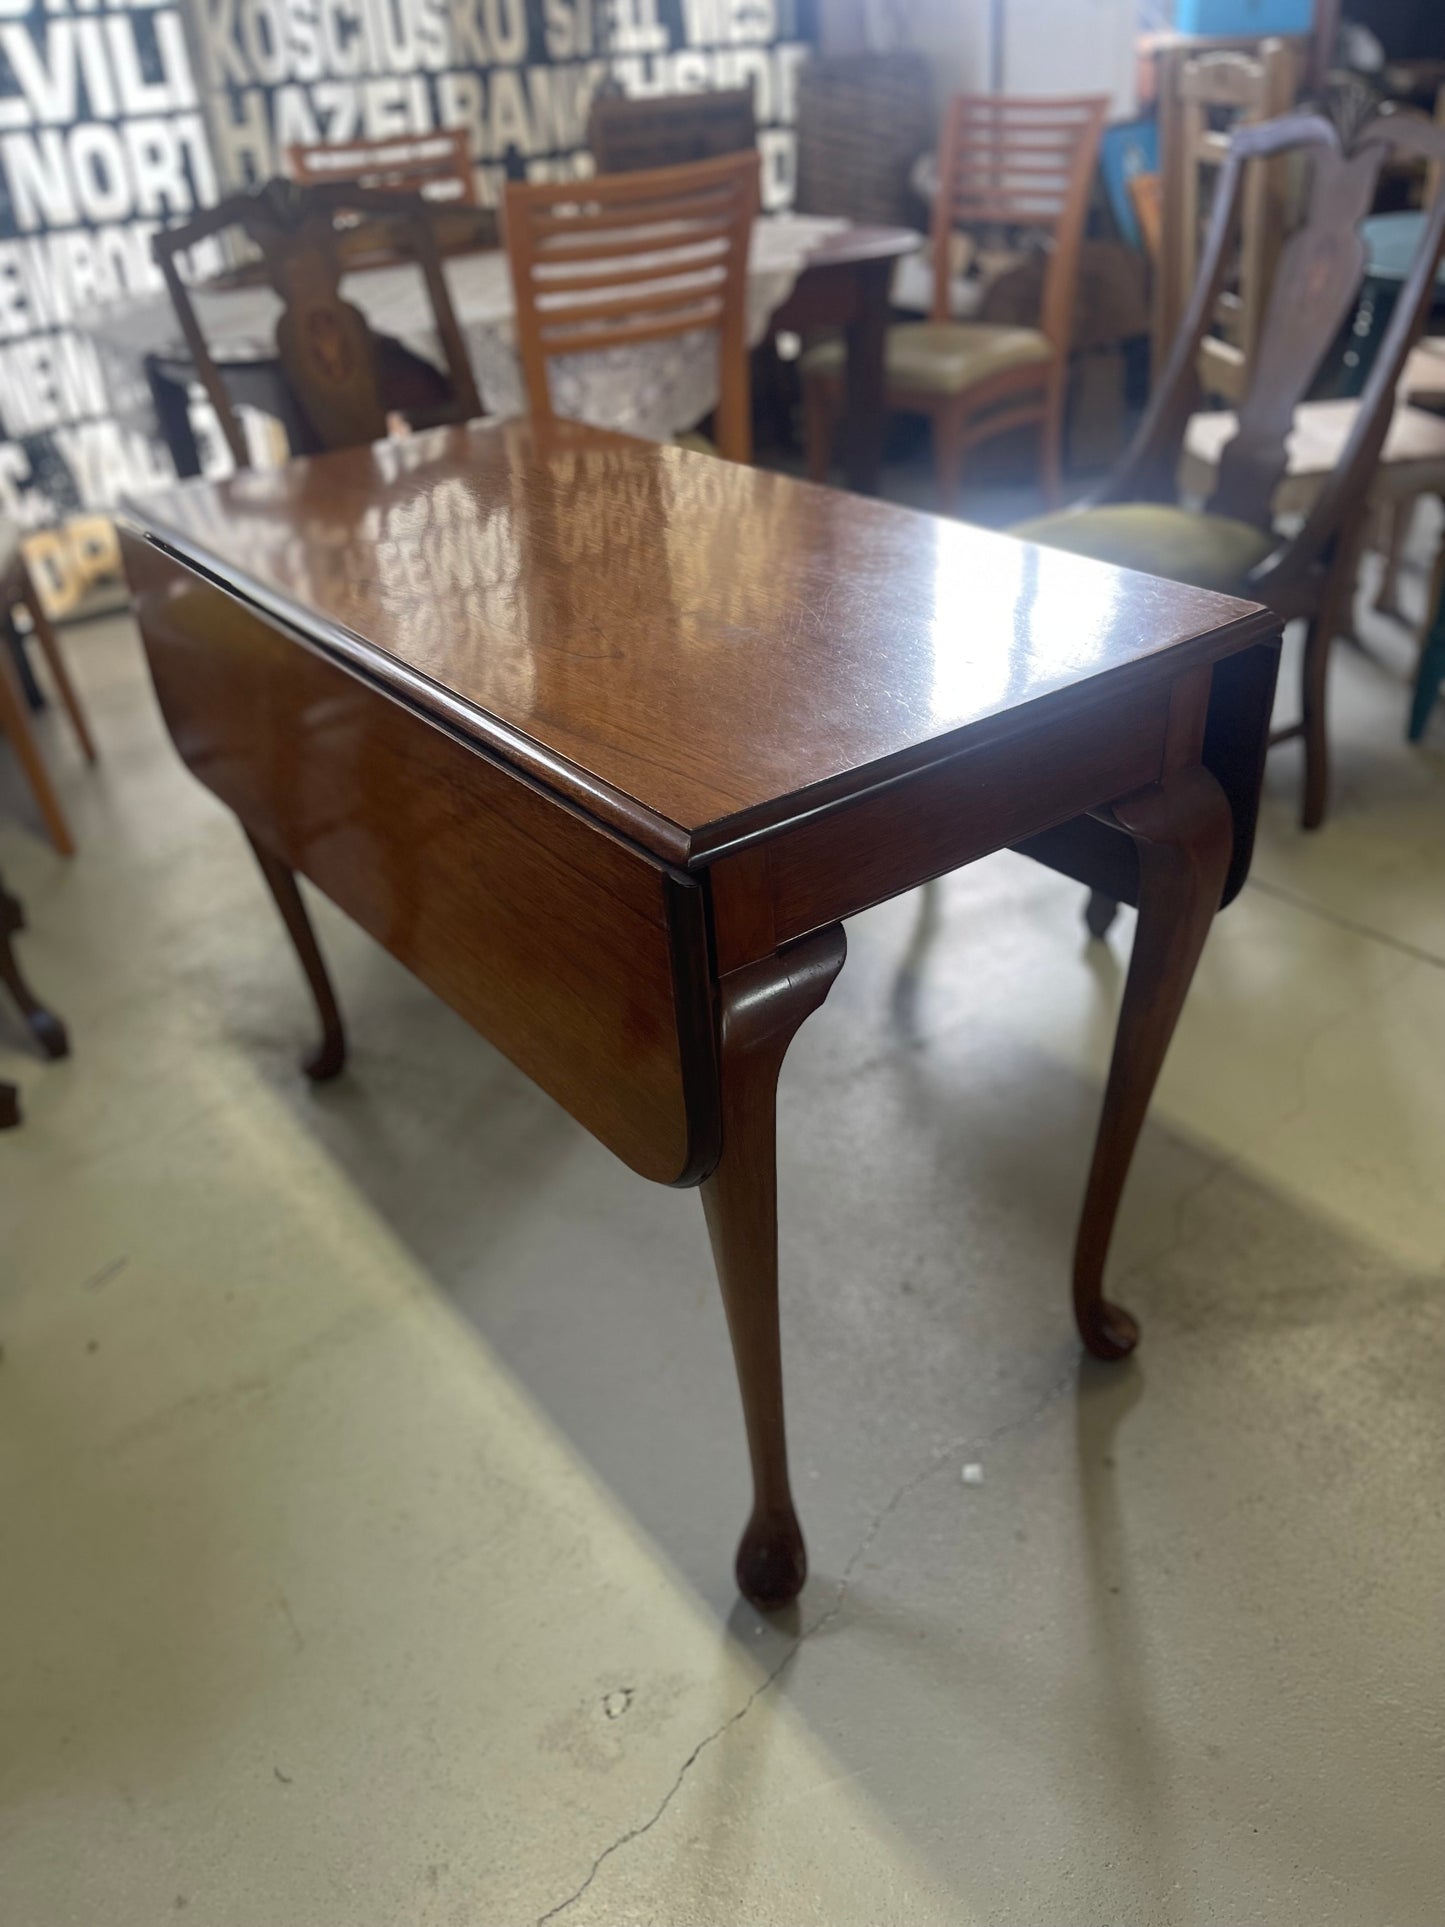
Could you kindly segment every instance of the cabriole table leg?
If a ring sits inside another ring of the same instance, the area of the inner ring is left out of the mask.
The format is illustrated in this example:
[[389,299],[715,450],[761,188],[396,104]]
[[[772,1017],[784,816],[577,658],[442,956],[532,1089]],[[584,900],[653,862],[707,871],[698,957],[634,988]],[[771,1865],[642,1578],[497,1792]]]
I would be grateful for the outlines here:
[[1232,850],[1232,816],[1225,795],[1211,773],[1193,764],[1154,786],[1114,804],[1111,815],[1135,839],[1141,864],[1138,919],[1113,1056],[1075,1250],[1073,1291],[1076,1320],[1085,1347],[1098,1358],[1116,1359],[1132,1352],[1139,1335],[1133,1316],[1103,1296],[1103,1271],[1120,1200],[1139,1132],[1222,891]]
[[702,1188],[702,1198],[737,1367],[754,1484],[754,1505],[736,1556],[736,1577],[743,1596],[762,1609],[782,1607],[799,1593],[807,1573],[806,1553],[790,1490],[785,1432],[779,1323],[776,1164],[776,1086],[784,1056],[799,1026],[825,999],[847,953],[843,928],[836,924],[780,954],[730,974],[720,983],[721,1156]]

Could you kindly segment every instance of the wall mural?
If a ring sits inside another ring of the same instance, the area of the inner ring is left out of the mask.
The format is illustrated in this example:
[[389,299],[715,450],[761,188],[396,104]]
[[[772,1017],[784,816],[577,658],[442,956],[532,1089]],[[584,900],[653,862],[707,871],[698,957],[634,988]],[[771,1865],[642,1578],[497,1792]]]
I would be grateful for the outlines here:
[[0,513],[31,527],[169,476],[169,459],[151,434],[144,392],[124,394],[72,323],[99,303],[159,286],[148,245],[154,228],[236,187],[280,171],[287,142],[384,136],[451,125],[468,129],[483,200],[495,203],[504,179],[585,173],[585,126],[592,93],[609,72],[632,95],[753,85],[760,129],[765,206],[786,206],[794,183],[794,80],[812,33],[814,0],[439,0],[184,0],[182,7],[84,0],[0,0]]

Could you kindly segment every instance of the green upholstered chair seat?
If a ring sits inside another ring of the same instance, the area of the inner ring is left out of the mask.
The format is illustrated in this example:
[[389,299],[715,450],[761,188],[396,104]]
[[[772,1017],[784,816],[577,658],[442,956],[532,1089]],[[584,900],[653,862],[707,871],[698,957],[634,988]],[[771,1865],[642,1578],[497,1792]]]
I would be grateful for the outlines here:
[[[945,395],[960,393],[1004,371],[1031,363],[1046,364],[1054,358],[1047,336],[1031,328],[948,322],[905,323],[888,329],[886,340],[886,377],[889,388],[905,392]],[[810,347],[800,360],[803,375],[842,376],[847,354],[842,339],[830,339]]]
[[1154,503],[1124,503],[1036,517],[1015,526],[1010,532],[1021,539],[1210,590],[1240,594],[1250,571],[1278,545],[1278,539],[1244,522]]

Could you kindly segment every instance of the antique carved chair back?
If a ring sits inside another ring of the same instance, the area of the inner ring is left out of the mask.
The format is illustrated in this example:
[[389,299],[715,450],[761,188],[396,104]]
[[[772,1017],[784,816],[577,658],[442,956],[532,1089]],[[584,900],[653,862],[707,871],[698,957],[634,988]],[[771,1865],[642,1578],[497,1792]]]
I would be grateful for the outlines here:
[[746,295],[750,234],[758,200],[759,166],[756,151],[680,167],[598,177],[588,182],[507,184],[504,207],[505,236],[515,292],[517,342],[532,416],[545,421],[554,415],[547,364],[555,358],[662,341],[703,330],[716,333],[720,387],[714,427],[718,452],[733,461],[751,461],[750,387],[746,335]]
[[[1166,269],[1182,291],[1192,287],[1198,273],[1205,218],[1235,128],[1280,117],[1290,110],[1297,90],[1300,59],[1297,48],[1282,39],[1264,41],[1256,52],[1233,50],[1200,54],[1184,62],[1178,71],[1177,153],[1166,157],[1166,165],[1179,169],[1180,220],[1163,239],[1180,257]],[[1288,189],[1286,166],[1279,162],[1250,168],[1244,180],[1238,240],[1210,329],[1200,343],[1201,376],[1205,390],[1234,403],[1241,397],[1267,303],[1270,283],[1285,231]]]
[[598,174],[648,171],[753,151],[757,138],[753,93],[751,86],[732,90],[636,98],[601,94],[592,101],[586,138]]
[[[240,230],[259,254],[262,271],[284,305],[276,329],[276,353],[296,410],[303,452],[355,445],[386,436],[388,410],[414,394],[425,422],[469,420],[482,413],[472,373],[443,274],[429,207],[419,196],[341,184],[309,187],[275,179],[257,190],[231,196],[187,222],[156,234],[152,245],[199,379],[212,403],[234,459],[242,468],[249,462],[244,433],[200,325],[176,258],[200,242],[229,230]],[[446,359],[446,377],[398,344],[375,334],[360,309],[342,297],[340,282],[350,266],[395,259],[414,260],[430,297],[436,334]]]
[[[1267,604],[1285,621],[1303,617],[1309,624],[1302,670],[1302,720],[1275,737],[1305,737],[1304,826],[1322,822],[1327,798],[1326,675],[1331,642],[1348,617],[1368,493],[1391,422],[1397,384],[1430,305],[1445,232],[1445,192],[1438,190],[1425,213],[1418,246],[1335,466],[1317,492],[1296,533],[1279,535],[1271,508],[1288,466],[1286,445],[1298,406],[1355,306],[1367,258],[1359,226],[1371,209],[1381,168],[1395,157],[1427,162],[1445,159],[1445,130],[1420,114],[1375,112],[1371,104],[1347,102],[1337,121],[1306,113],[1238,130],[1221,173],[1198,279],[1164,373],[1133,443],[1116,472],[1082,509],[1023,526],[1016,532],[1061,547],[1243,595]],[[1282,247],[1237,416],[1239,426],[1218,457],[1214,488],[1203,515],[1186,515],[1176,507],[1176,481],[1187,424],[1201,402],[1199,348],[1217,308],[1250,167],[1294,152],[1310,163],[1305,217]]]
[[[1268,530],[1274,494],[1286,470],[1286,441],[1298,406],[1356,303],[1367,255],[1357,228],[1370,211],[1381,167],[1396,154],[1428,160],[1445,157],[1445,129],[1416,114],[1384,112],[1344,131],[1323,117],[1303,114],[1240,130],[1231,141],[1191,302],[1155,396],[1121,466],[1095,501],[1172,500],[1184,428],[1201,399],[1197,351],[1215,310],[1251,164],[1299,151],[1312,162],[1304,222],[1284,243],[1238,414],[1239,430],[1223,451],[1209,512]],[[1445,231],[1445,195],[1437,191],[1422,225],[1420,245],[1365,387],[1342,458],[1297,535],[1253,575],[1252,586],[1265,601],[1286,593],[1294,614],[1357,515],[1389,426],[1397,382],[1427,314]]]
[[389,138],[361,139],[337,143],[290,143],[287,149],[287,163],[291,178],[305,185],[340,184],[422,193],[428,200],[476,205],[477,194],[466,129],[453,128]]
[[1011,236],[1023,233],[1039,237],[1048,249],[1039,326],[1059,356],[1067,358],[1072,340],[1079,255],[1107,102],[1099,97],[957,96],[950,102],[944,124],[931,235],[933,267],[932,321],[950,319],[950,257],[953,232],[998,229]]

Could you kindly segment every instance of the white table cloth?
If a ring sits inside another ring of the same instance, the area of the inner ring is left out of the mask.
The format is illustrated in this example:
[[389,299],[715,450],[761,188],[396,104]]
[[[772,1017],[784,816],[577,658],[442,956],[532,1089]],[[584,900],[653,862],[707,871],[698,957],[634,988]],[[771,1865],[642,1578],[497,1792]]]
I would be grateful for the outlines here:
[[[559,415],[662,442],[692,427],[717,404],[717,337],[707,330],[665,341],[559,358],[550,364],[552,404]],[[512,288],[506,256],[498,251],[455,256],[443,263],[446,279],[485,409],[498,417],[520,413],[525,406],[523,381],[514,348]],[[827,238],[849,226],[840,219],[782,214],[754,224],[748,278],[747,329],[750,346],[762,341],[771,318],[788,298],[809,258]],[[171,303],[163,291],[100,309],[76,327],[94,342],[128,393],[141,383],[147,354],[185,355]],[[424,286],[414,265],[359,270],[343,280],[343,293],[364,312],[372,327],[444,366]],[[268,286],[197,291],[192,301],[203,333],[217,362],[265,359],[272,355],[280,301]]]

